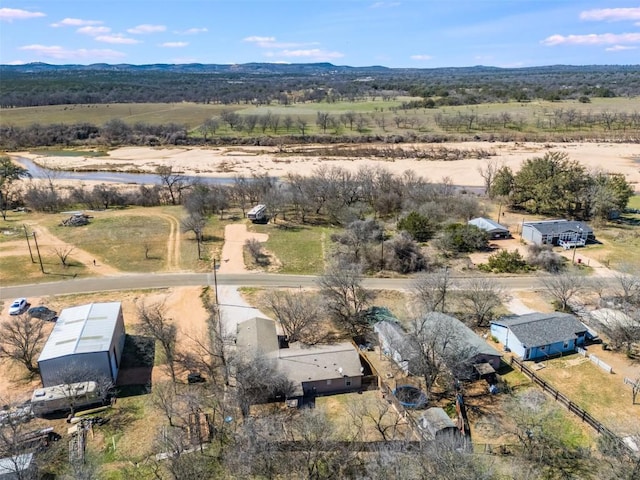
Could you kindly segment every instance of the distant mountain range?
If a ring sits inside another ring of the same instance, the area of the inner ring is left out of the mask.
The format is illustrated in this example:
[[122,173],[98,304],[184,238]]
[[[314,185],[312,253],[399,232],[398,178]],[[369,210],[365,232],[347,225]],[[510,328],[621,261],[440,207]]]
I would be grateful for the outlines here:
[[485,66],[459,67],[449,67],[422,69],[412,68],[392,68],[381,66],[354,67],[327,63],[304,63],[292,64],[270,63],[222,64],[202,64],[198,63],[182,64],[151,64],[143,65],[121,64],[109,64],[101,63],[86,65],[73,64],[63,65],[55,65],[39,62],[16,65],[0,65],[0,71],[23,73],[78,71],[133,72],[143,72],[212,73],[228,74],[237,73],[248,74],[289,75],[296,74],[305,75],[360,74],[365,75],[372,74],[422,72],[442,73],[451,72],[459,75],[498,72],[516,71],[520,73],[530,72],[539,74],[545,72],[579,72],[640,70],[640,65],[587,65],[583,66],[561,65],[517,68],[504,68]]

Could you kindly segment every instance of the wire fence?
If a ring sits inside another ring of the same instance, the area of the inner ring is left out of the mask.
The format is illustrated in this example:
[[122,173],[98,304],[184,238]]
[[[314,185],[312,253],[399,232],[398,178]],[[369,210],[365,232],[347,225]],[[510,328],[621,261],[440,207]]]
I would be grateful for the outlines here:
[[528,376],[531,380],[542,388],[546,392],[557,401],[563,405],[572,413],[596,430],[599,433],[606,436],[618,446],[630,454],[635,456],[636,454],[622,439],[596,419],[585,410],[577,405],[567,396],[559,391],[539,376],[532,370],[526,366],[523,362],[511,356],[510,363],[513,367],[514,363],[521,372]]

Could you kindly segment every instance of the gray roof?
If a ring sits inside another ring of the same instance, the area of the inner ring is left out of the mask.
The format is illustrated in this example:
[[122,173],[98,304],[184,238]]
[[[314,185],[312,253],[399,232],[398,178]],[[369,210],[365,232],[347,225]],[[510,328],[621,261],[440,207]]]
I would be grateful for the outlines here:
[[420,427],[425,430],[434,437],[438,432],[449,429],[456,429],[456,426],[452,420],[442,408],[436,407],[430,407],[421,416],[419,422]]
[[289,348],[281,349],[272,355],[277,358],[277,364],[279,369],[286,374],[287,378],[296,383],[297,393],[302,394],[302,383],[334,379],[340,379],[344,377],[356,377],[362,375],[360,357],[354,345],[348,341],[334,344],[324,345],[305,346],[300,344],[290,344]]
[[492,322],[494,324],[504,326],[508,328],[526,348],[530,348],[548,345],[577,338],[577,334],[586,332],[587,328],[573,315],[555,312],[553,313],[542,313],[537,312],[528,314],[516,316],[508,316]]
[[479,228],[488,232],[504,232],[508,233],[509,232],[508,228],[492,220],[483,217],[479,217],[468,221],[468,224],[473,225]]
[[476,355],[481,354],[493,356],[501,356],[503,355],[490,345],[482,338],[480,337],[462,322],[454,317],[437,312],[430,312],[425,315],[423,321],[428,324],[438,325],[438,329],[446,328],[458,342],[456,342],[460,347],[467,348],[471,347],[474,351]]
[[16,474],[28,470],[31,465],[33,458],[33,453],[25,453],[10,457],[0,458],[0,475],[5,475],[9,478],[18,478],[18,476],[13,476],[10,474]]
[[560,234],[566,232],[585,232],[588,234],[592,234],[593,230],[585,223],[578,221],[560,219],[558,220],[553,220],[533,222],[524,222],[522,227],[529,226],[537,230],[544,235],[551,235]]
[[404,339],[406,334],[402,328],[398,323],[387,321],[385,320],[374,324],[373,328],[375,332],[379,334],[381,340],[385,345],[390,346],[397,350],[405,343],[406,343]]
[[238,323],[237,332],[236,344],[238,348],[252,354],[260,352],[266,354],[277,351],[279,347],[275,321],[268,319],[257,317]]
[[55,358],[76,354],[101,352],[109,350],[121,311],[121,302],[109,302],[107,303],[95,303],[83,305],[62,310],[54,327],[39,357],[38,362]]

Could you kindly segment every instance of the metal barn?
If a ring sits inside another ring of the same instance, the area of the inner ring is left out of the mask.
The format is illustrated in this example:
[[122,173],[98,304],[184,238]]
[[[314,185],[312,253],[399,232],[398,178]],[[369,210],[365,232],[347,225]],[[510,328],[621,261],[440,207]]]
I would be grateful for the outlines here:
[[117,378],[125,339],[124,321],[120,302],[88,304],[65,309],[61,313],[38,359],[43,387],[49,387],[64,383],[86,380],[94,380],[100,377],[109,378],[114,384]]

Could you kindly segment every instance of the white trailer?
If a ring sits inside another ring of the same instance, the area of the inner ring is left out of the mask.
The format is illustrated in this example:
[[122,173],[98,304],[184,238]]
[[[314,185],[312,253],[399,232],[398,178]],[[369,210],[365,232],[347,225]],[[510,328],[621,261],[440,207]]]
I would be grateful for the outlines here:
[[56,412],[61,412],[80,409],[103,403],[103,399],[98,390],[96,382],[92,381],[58,385],[36,389],[33,393],[31,400],[31,406],[34,415],[38,416],[47,415]]
[[255,206],[248,212],[247,217],[254,222],[261,221],[265,219],[266,215],[266,211],[267,207],[263,203]]

